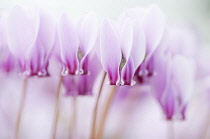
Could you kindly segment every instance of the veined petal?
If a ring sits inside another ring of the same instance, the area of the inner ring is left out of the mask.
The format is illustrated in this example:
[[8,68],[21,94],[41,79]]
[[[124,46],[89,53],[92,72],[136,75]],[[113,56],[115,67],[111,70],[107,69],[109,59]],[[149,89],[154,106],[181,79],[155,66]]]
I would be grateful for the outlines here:
[[79,47],[81,50],[83,54],[83,55],[87,55],[91,50],[94,46],[96,42],[99,30],[98,20],[96,14],[93,12],[91,12],[87,14],[81,21],[79,25],[79,39],[80,43]]
[[[15,6],[10,12],[8,16],[7,25],[8,45],[11,52],[15,57],[19,59],[20,62],[24,63],[24,59],[28,52],[33,46],[35,42],[37,36],[39,24],[39,20],[38,13],[35,11],[31,11],[22,7],[18,6]],[[25,55],[23,57],[23,51]]]
[[131,52],[131,56],[133,61],[134,68],[134,72],[136,71],[137,67],[141,64],[145,57],[146,53],[146,40],[143,28],[141,24],[141,23],[136,20],[135,22],[134,20],[134,28],[133,43]]
[[90,12],[82,19],[79,25],[79,39],[80,43],[79,46],[82,57],[81,61],[80,62],[80,73],[83,74],[88,74],[87,68],[88,64],[88,56],[87,56],[89,53],[93,48],[94,47],[97,40],[99,31],[98,20],[96,14],[94,12]]
[[48,72],[47,67],[48,69],[49,58],[53,48],[55,40],[56,32],[56,22],[54,18],[46,11],[42,10],[39,11],[40,23],[38,35],[36,41],[36,45],[35,43],[33,50],[32,48],[29,56],[30,62],[31,66],[30,64],[31,75],[45,76],[49,75]]
[[40,45],[39,47],[46,52],[46,55],[49,55],[51,52],[55,41],[56,33],[56,24],[57,26],[55,19],[51,14],[46,11],[42,10],[39,11],[40,18],[40,22],[39,31],[37,39],[38,39]]
[[133,81],[133,76],[135,72],[134,70],[134,66],[132,57],[130,57],[124,66],[121,72],[121,85],[134,85],[135,83],[135,81]]
[[111,85],[115,85],[119,83],[120,78],[119,77],[119,68],[122,57],[121,51],[120,48],[120,36],[118,30],[113,21],[109,20],[110,19],[105,19],[103,23],[101,28],[100,39],[100,51],[102,64],[105,70],[108,74],[108,75],[110,82]]
[[121,44],[121,48],[123,55],[123,56],[126,60],[127,61],[130,55],[133,42],[133,24],[131,20],[127,18],[128,19],[124,19],[124,21],[121,26],[120,33]]
[[174,86],[172,84],[168,84],[168,86],[166,86],[166,91],[165,89],[164,95],[161,99],[161,104],[167,120],[172,120],[173,117],[176,111],[176,100],[175,100],[176,98],[174,90],[175,90]]
[[79,44],[78,35],[77,35],[75,27],[73,23],[71,22],[66,14],[63,14],[60,20],[59,25],[59,36],[60,40],[61,56],[64,66],[65,73],[63,74],[77,74],[78,70],[78,61],[77,56]]
[[147,54],[152,53],[157,47],[160,42],[165,31],[166,22],[165,17],[163,13],[158,6],[154,5],[152,6],[151,6],[145,14],[143,21],[143,26],[145,31],[146,37]]

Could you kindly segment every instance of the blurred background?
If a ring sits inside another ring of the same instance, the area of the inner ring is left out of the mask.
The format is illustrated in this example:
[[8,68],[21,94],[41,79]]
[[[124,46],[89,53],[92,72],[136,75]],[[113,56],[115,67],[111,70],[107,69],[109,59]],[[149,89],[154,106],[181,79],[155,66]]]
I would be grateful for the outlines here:
[[150,4],[158,4],[161,8],[166,14],[168,18],[170,23],[188,23],[198,28],[203,36],[202,38],[207,42],[210,42],[210,35],[207,34],[210,32],[210,0],[0,0],[0,5],[1,11],[3,11],[18,3],[19,4],[29,4],[36,5],[54,10],[56,13],[64,11],[68,11],[74,18],[81,17],[85,13],[89,11],[96,11],[100,19],[107,17],[111,17],[116,18],[124,9],[140,6],[146,6]]

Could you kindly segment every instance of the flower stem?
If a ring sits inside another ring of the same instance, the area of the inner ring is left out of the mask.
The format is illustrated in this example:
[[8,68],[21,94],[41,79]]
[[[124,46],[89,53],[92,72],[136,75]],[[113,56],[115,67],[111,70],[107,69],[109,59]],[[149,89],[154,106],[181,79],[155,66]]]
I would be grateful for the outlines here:
[[113,87],[112,91],[110,93],[105,105],[105,109],[104,107],[101,118],[99,124],[98,131],[96,137],[96,139],[101,139],[103,135],[103,130],[104,132],[105,125],[107,118],[108,113],[113,100],[116,92],[116,87]]
[[77,130],[76,132],[77,124],[77,99],[75,95],[73,98],[73,106],[72,104],[73,108],[73,113],[71,123],[72,123],[70,129],[70,139],[72,139],[76,138],[76,134]]
[[172,119],[171,121],[167,121],[168,127],[167,126],[168,132],[168,139],[175,139],[174,136],[174,124]]
[[99,101],[103,87],[105,81],[106,73],[104,73],[103,76],[99,90],[98,97],[97,95],[96,103],[94,108],[93,117],[92,126],[91,135],[90,139],[95,139],[96,127],[97,123],[96,125],[97,117],[98,109]]
[[18,139],[19,137],[19,133],[21,121],[22,116],[24,109],[25,102],[26,96],[27,85],[27,81],[26,77],[23,81],[23,85],[22,92],[20,100],[20,102],[17,115],[17,121],[15,131],[15,139]]
[[56,94],[55,107],[54,120],[53,121],[52,130],[51,135],[52,133],[51,138],[53,139],[57,138],[56,137],[57,126],[59,117],[60,106],[61,94],[60,96],[61,88],[62,84],[63,76],[61,76],[59,82]]

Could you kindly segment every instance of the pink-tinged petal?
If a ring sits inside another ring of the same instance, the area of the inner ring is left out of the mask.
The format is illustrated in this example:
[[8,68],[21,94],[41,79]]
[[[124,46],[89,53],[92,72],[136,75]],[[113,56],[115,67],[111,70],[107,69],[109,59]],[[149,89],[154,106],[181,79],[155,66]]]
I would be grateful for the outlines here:
[[80,42],[79,47],[83,56],[80,63],[80,73],[82,74],[86,74],[88,73],[87,68],[88,64],[87,60],[88,61],[87,56],[89,53],[93,48],[94,47],[97,40],[99,31],[98,20],[96,14],[92,12],[90,12],[80,21],[78,29],[79,31],[79,40]]
[[39,41],[39,45],[38,47],[44,51],[45,51],[47,57],[48,56],[49,56],[51,52],[55,42],[56,32],[56,28],[57,24],[55,18],[49,13],[47,12],[49,11],[40,10],[39,13],[40,17],[40,21],[39,32],[37,37],[38,43]]
[[49,75],[48,70],[49,58],[53,48],[55,42],[56,32],[56,22],[54,18],[47,11],[41,10],[39,12],[40,22],[38,34],[36,41],[36,43],[30,53],[29,60],[30,58],[30,69],[31,75],[46,76],[48,76]]
[[83,54],[83,55],[87,55],[92,49],[94,46],[96,42],[99,31],[98,19],[97,18],[96,14],[92,12],[89,13],[83,18],[79,24],[79,42],[80,40],[79,45],[80,43],[79,47],[81,50]]
[[164,13],[161,10],[158,6],[154,5],[150,7],[145,14],[143,21],[143,26],[145,31],[146,37],[147,54],[152,53],[156,49],[160,42],[162,38],[165,31],[166,22]]
[[[27,56],[29,51],[33,46],[35,42],[37,36],[39,24],[39,17],[37,12],[35,11],[31,11],[22,7],[18,6],[15,6],[9,13],[7,23],[7,32],[8,38],[7,36],[8,41],[8,45],[11,52],[19,61],[21,64],[22,68],[23,68],[25,60],[24,58]],[[23,54],[24,51],[24,56]]]
[[165,92],[164,90],[164,94],[161,99],[161,104],[167,120],[172,120],[173,117],[176,111],[176,102],[175,98],[176,100],[175,91],[174,93],[175,89],[174,86],[172,84],[168,84],[168,87],[167,85]]
[[121,46],[122,54],[123,52],[123,57],[127,60],[128,60],[131,52],[133,41],[133,24],[131,20],[129,19],[124,19],[124,21],[121,26],[120,31]]
[[168,82],[167,76],[169,75],[170,68],[169,61],[170,57],[169,56],[164,54],[165,53],[155,53],[154,58],[153,65],[154,63],[154,71],[156,75],[151,77],[150,79],[150,83],[152,88],[154,92],[154,95],[159,102],[161,101],[161,98],[166,87]]
[[52,52],[52,58],[54,58],[61,63],[62,63],[61,55],[61,51],[60,48],[61,50],[60,45],[60,41],[58,31],[58,25],[56,28],[56,35],[54,44]]
[[143,28],[141,24],[141,23],[136,20],[134,23],[134,28],[133,43],[131,52],[131,56],[133,60],[134,69],[134,73],[136,71],[137,67],[141,64],[145,57],[146,53],[146,40]]
[[174,83],[177,89],[178,90],[177,95],[180,96],[183,102],[184,103],[188,102],[190,99],[193,93],[194,84],[195,76],[195,67],[194,62],[190,59],[180,55],[176,55],[172,61],[171,60],[172,65],[171,69],[172,71],[172,75]]
[[63,14],[60,20],[59,25],[59,29],[58,29],[60,41],[61,55],[62,60],[64,65],[64,74],[77,74],[78,72],[78,61],[77,56],[79,44],[78,36],[76,30],[75,25],[70,21],[69,17],[65,14]]
[[100,50],[102,66],[103,66],[108,75],[110,82],[111,85],[118,85],[120,79],[119,76],[119,68],[122,57],[120,46],[120,36],[117,28],[114,22],[108,19],[105,19],[102,25],[100,35]]
[[135,71],[134,70],[133,59],[130,57],[124,66],[121,72],[121,85],[131,85],[131,86],[135,84],[135,81],[133,81],[133,76]]
[[[129,68],[127,66],[131,67],[133,68],[128,71],[131,73],[126,73],[130,75],[129,78],[125,79],[127,80],[127,84],[125,85],[132,85],[136,82],[133,81],[133,77],[137,69],[144,59],[145,58],[146,50],[146,42],[145,35],[143,31],[143,28],[141,27],[141,23],[136,20],[135,21],[133,25],[133,41],[132,48],[129,60],[125,65],[123,69],[123,71],[121,75],[121,79],[125,81],[125,80],[123,76],[125,68]],[[142,69],[144,66],[146,65],[142,65]]]

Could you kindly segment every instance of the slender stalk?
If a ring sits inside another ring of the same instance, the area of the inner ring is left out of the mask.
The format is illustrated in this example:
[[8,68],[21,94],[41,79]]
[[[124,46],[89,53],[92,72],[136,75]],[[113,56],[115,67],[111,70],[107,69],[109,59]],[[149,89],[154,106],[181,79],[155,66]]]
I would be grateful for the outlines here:
[[71,123],[72,123],[70,129],[70,139],[72,139],[76,138],[76,134],[77,130],[76,131],[77,127],[77,101],[76,97],[73,97],[73,106],[72,104],[73,108],[73,113]]
[[167,122],[168,126],[167,128],[168,130],[168,139],[175,139],[174,136],[174,124],[172,119],[171,121],[167,121],[168,123]]
[[20,126],[21,122],[24,109],[25,102],[26,96],[27,85],[27,81],[26,77],[23,81],[23,85],[22,92],[20,100],[20,102],[17,115],[17,121],[15,131],[15,139],[18,139],[19,138],[19,134]]
[[210,111],[208,111],[208,113],[205,119],[206,119],[206,123],[204,131],[204,135],[203,133],[204,137],[202,138],[206,139],[209,139],[210,137],[209,130],[210,132]]
[[97,115],[98,111],[97,113],[98,109],[99,101],[103,87],[105,81],[106,73],[104,73],[101,83],[98,94],[96,101],[96,102],[93,113],[93,117],[92,126],[91,135],[90,139],[95,139],[96,127],[97,123],[96,125],[97,119]]
[[54,118],[52,127],[51,138],[54,139],[56,138],[56,135],[57,127],[59,116],[60,107],[61,95],[60,96],[61,88],[62,84],[63,76],[61,76],[59,82],[56,94],[55,107]]
[[99,122],[99,124],[98,131],[96,135],[96,139],[101,139],[103,135],[103,130],[104,132],[105,125],[107,118],[108,113],[113,100],[116,92],[116,87],[113,87],[112,91],[111,91],[109,96],[106,102],[105,107],[103,110],[101,118]]

